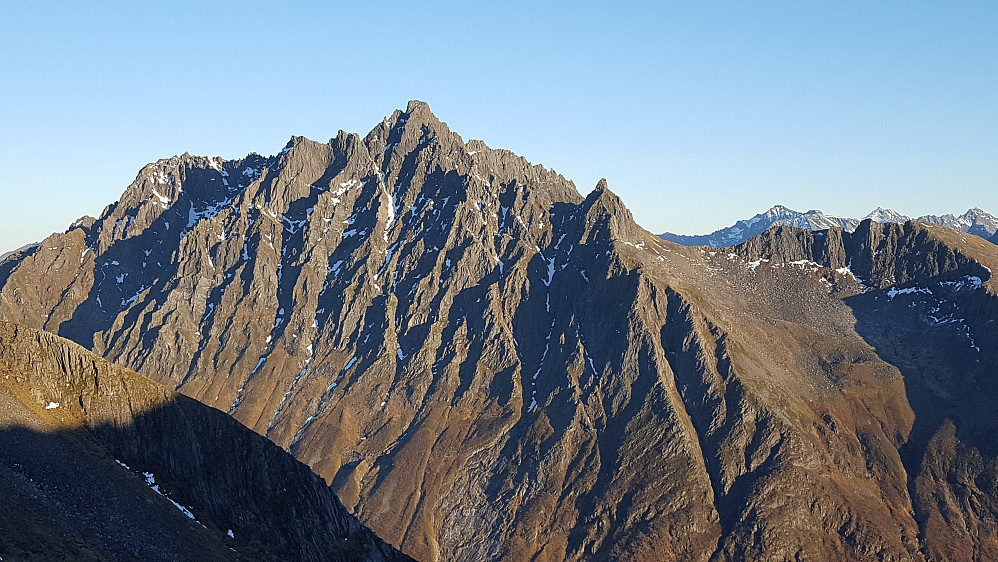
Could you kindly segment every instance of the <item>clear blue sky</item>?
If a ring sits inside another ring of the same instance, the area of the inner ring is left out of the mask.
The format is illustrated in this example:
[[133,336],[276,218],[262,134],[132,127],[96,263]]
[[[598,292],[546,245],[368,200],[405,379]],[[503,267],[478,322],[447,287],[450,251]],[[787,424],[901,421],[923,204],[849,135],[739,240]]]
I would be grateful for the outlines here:
[[477,3],[301,2],[30,2],[6,0],[0,16],[0,251],[38,240],[115,201],[145,163],[182,152],[236,158],[251,152],[277,153],[293,133],[324,141],[341,129],[362,134],[409,99],[422,99],[464,139],[479,138],[565,174],[586,194],[602,176],[631,208],[639,223],[653,232],[704,233],[779,204],[847,216],[862,216],[880,204],[910,215],[964,211],[974,205],[998,215],[998,2],[688,2],[504,2]]

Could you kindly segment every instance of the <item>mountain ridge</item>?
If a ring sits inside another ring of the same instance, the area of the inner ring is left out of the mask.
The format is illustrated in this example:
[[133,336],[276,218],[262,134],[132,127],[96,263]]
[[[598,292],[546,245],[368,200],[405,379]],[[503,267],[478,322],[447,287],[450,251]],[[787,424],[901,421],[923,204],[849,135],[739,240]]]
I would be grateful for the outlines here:
[[912,219],[893,210],[879,207],[861,219],[833,217],[828,216],[817,210],[802,212],[795,211],[781,205],[776,205],[764,213],[760,213],[749,219],[737,221],[734,225],[703,235],[680,235],[667,232],[660,235],[663,239],[688,246],[708,245],[715,247],[722,247],[738,245],[774,226],[792,226],[814,230],[822,230],[834,227],[840,227],[851,232],[864,220],[869,219],[879,222],[903,223],[912,220],[946,226],[955,230],[977,235],[987,239],[998,231],[998,219],[976,207],[959,216],[950,214],[940,215],[925,215]]

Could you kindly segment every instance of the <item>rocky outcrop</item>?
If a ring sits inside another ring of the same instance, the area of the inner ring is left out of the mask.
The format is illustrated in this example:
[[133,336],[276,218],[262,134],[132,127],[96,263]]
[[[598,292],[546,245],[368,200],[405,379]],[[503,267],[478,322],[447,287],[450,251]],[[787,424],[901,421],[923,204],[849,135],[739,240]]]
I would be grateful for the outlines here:
[[[906,458],[913,436],[921,435],[920,408],[908,402],[908,374],[898,366],[917,340],[897,339],[895,358],[880,346],[873,329],[892,327],[860,302],[927,281],[983,300],[994,294],[987,252],[941,226],[863,224],[853,233],[776,229],[731,251],[675,246],[641,229],[604,181],[584,198],[562,176],[478,141],[465,142],[417,101],[360,137],[342,132],[325,144],[296,137],[276,156],[229,161],[185,155],[151,164],[103,215],[51,238],[0,276],[0,315],[64,335],[230,415],[295,455],[331,484],[344,504],[383,538],[419,560],[556,560],[921,559],[933,548],[913,481],[919,471]],[[926,482],[954,466],[951,455]],[[975,531],[982,554],[990,535]],[[984,495],[965,496],[975,507]]]
[[[7,506],[24,500],[23,512],[3,522],[5,542],[0,544],[4,557],[52,548],[43,557],[67,548],[69,557],[115,559],[199,560],[203,559],[390,560],[406,559],[351,517],[320,478],[277,447],[238,424],[228,416],[96,356],[62,338],[9,323],[0,323],[0,365],[4,410],[2,434],[4,454],[14,471],[0,477],[0,485],[8,489]],[[29,480],[35,503],[13,491]],[[53,517],[60,524],[47,526],[33,519]]]
[[784,263],[802,260],[815,263],[826,268],[847,270],[869,286],[886,288],[919,280],[938,278],[945,280],[958,279],[970,276],[985,280],[991,279],[991,272],[977,260],[961,252],[958,247],[933,235],[929,227],[910,221],[903,224],[874,222],[867,219],[852,233],[838,229],[814,231],[788,227],[775,227],[731,250],[745,260],[764,259]]

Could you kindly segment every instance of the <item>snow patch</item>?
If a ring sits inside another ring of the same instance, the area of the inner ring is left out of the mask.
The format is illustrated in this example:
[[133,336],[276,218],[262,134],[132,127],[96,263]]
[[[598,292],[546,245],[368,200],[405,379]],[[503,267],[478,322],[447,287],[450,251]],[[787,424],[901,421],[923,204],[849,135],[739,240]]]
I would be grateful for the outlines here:
[[983,283],[981,278],[976,276],[971,276],[967,275],[961,281],[955,281],[939,282],[940,286],[945,286],[950,288],[955,291],[959,291],[965,289],[975,290],[980,288]]
[[555,258],[547,259],[541,254],[542,259],[548,262],[547,268],[548,276],[547,280],[543,281],[546,286],[550,286],[552,281],[555,270],[554,263],[555,265]]
[[259,359],[258,363],[251,373],[251,375],[256,374],[265,362],[266,360],[266,356],[264,356]]
[[169,209],[170,205],[170,199],[167,197],[161,194],[154,188],[152,191],[153,195],[158,199],[160,204],[164,210]]
[[358,358],[355,356],[350,359],[350,360],[345,366],[343,369],[344,372],[348,370],[357,362]]
[[898,295],[917,294],[932,294],[931,290],[927,288],[911,287],[899,289],[893,287],[885,292],[888,297],[888,301],[890,301]]
[[203,527],[204,525],[200,523],[189,509],[170,498],[161,490],[158,484],[156,484],[155,477],[151,472],[142,472],[143,476],[145,477],[146,483],[151,489],[169,501],[183,513],[183,514]]

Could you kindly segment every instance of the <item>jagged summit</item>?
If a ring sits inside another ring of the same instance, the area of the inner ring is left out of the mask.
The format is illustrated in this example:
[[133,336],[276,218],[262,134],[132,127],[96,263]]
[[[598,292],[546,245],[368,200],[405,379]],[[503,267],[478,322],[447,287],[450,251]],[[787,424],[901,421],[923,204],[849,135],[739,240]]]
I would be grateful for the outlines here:
[[863,218],[863,220],[868,219],[881,223],[903,223],[910,219],[910,218],[890,209],[886,209],[882,207],[878,207],[873,211]]
[[407,114],[411,115],[419,113],[429,115],[433,115],[431,110],[429,104],[423,101],[417,100],[411,100],[407,103],[406,112]]
[[608,186],[607,180],[604,178],[599,180],[596,186],[587,196],[582,205],[582,209],[588,209],[587,214],[592,216],[594,212],[612,219],[618,227],[634,230],[636,226],[630,211],[619,197]]
[[[557,191],[551,195],[558,200],[567,193],[577,195],[574,184],[557,174],[504,150],[491,149],[483,141],[473,140],[466,143],[443,122],[435,117],[426,103],[414,100],[409,103],[405,111],[397,110],[363,137],[342,130],[325,144],[300,136],[292,136],[281,151],[269,158],[253,153],[245,158],[228,161],[217,157],[194,156],[187,153],[150,164],[141,170],[133,183],[122,196],[119,205],[129,209],[124,220],[148,219],[140,208],[149,202],[166,210],[180,203],[175,220],[163,219],[163,232],[177,224],[190,222],[192,205],[194,214],[215,212],[232,204],[234,197],[256,180],[261,180],[259,199],[262,205],[280,215],[287,211],[286,202],[304,196],[303,189],[330,189],[330,175],[351,174],[359,178],[369,173],[374,181],[362,183],[368,190],[380,185],[380,191],[392,198],[401,197],[392,204],[411,203],[407,198],[410,194],[419,199],[415,192],[395,193],[402,184],[390,171],[406,165],[421,168],[420,175],[428,174],[431,167],[443,171],[451,168],[458,175],[472,174],[473,182],[462,182],[462,187],[473,188],[469,199],[487,197],[474,188],[487,187],[496,173],[522,175],[521,184],[533,190],[551,188]],[[195,192],[181,193],[187,174],[209,174]],[[314,165],[324,166],[324,174],[305,183],[300,171]],[[118,205],[108,207],[104,215],[109,217]],[[209,177],[215,171],[221,177]]]

